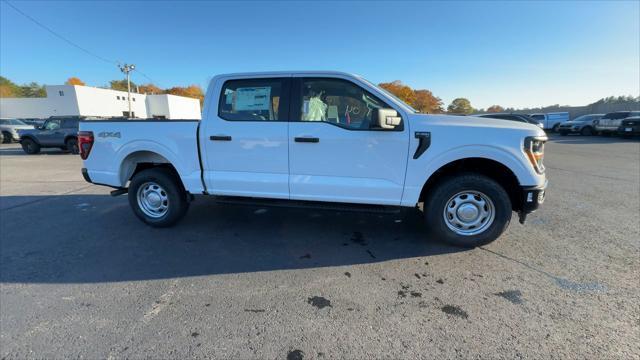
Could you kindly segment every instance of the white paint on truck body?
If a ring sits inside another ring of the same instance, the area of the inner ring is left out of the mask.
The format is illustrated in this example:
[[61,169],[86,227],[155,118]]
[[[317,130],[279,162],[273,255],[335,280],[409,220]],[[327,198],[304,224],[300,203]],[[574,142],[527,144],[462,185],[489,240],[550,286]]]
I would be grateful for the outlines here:
[[[386,205],[415,206],[425,183],[437,170],[453,161],[470,158],[482,158],[497,161],[512,171],[521,186],[544,186],[546,176],[536,172],[524,151],[524,138],[533,136],[545,137],[544,131],[532,124],[486,118],[416,114],[407,106],[358,76],[335,72],[274,72],[220,75],[212,79],[207,91],[202,121],[130,122],[93,121],[80,123],[80,131],[93,131],[95,141],[89,157],[84,163],[92,182],[126,188],[131,169],[126,160],[141,154],[157,154],[153,162],[169,162],[176,170],[186,190],[195,194],[225,195]],[[387,131],[349,130],[324,122],[286,121],[228,121],[217,116],[222,87],[226,80],[259,78],[338,78],[353,83],[377,97],[396,110],[403,123],[402,130]],[[412,158],[419,144],[415,132],[430,132],[432,145],[417,159]],[[294,142],[295,137],[315,137],[321,140],[316,143]],[[230,136],[232,141],[212,141],[211,136]],[[102,132],[106,134],[120,133],[120,137],[111,136],[101,137]]]

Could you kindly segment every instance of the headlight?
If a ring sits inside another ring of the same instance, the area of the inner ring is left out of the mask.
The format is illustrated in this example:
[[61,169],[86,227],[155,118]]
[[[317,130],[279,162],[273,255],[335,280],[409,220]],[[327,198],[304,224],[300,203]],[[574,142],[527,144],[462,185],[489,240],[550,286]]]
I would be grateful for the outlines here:
[[538,174],[543,174],[545,170],[543,163],[544,153],[544,146],[547,139],[546,137],[527,137],[524,141],[524,150],[532,165]]

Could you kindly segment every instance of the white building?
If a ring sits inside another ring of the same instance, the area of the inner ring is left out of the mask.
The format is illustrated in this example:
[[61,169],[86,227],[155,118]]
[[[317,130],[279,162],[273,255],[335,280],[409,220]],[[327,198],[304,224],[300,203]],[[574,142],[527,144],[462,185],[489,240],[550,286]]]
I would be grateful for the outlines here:
[[[51,116],[83,116],[120,117],[128,115],[128,109],[127,92],[86,86],[68,85],[59,85],[55,86],[45,86],[47,98],[0,98],[0,118],[47,118]],[[140,118],[147,118],[154,117],[170,119],[201,119],[200,103],[197,99],[165,94],[157,95],[150,95],[135,93],[131,93],[131,108],[133,117]]]

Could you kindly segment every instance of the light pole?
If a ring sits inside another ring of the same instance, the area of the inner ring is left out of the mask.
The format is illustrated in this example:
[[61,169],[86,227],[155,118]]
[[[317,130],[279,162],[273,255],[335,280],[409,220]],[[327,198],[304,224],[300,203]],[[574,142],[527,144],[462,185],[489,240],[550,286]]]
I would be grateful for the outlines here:
[[126,63],[122,65],[118,65],[121,71],[126,74],[127,79],[128,107],[128,114],[131,119],[132,117],[131,105],[130,84],[130,72],[134,70],[136,65],[132,64],[126,64]]

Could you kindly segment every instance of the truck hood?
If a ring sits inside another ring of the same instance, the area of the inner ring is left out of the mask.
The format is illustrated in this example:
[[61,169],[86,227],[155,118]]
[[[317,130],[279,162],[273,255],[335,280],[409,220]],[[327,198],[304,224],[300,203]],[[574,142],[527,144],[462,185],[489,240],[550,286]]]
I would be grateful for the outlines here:
[[437,115],[419,114],[412,114],[410,120],[411,126],[411,130],[422,131],[429,131],[429,128],[438,127],[459,127],[466,128],[470,130],[474,128],[481,130],[507,130],[519,132],[533,136],[546,136],[545,132],[538,126],[528,123],[515,121],[469,116]]

